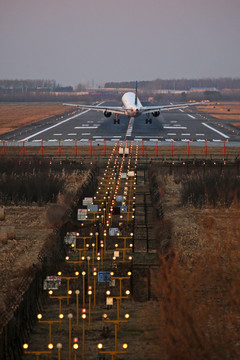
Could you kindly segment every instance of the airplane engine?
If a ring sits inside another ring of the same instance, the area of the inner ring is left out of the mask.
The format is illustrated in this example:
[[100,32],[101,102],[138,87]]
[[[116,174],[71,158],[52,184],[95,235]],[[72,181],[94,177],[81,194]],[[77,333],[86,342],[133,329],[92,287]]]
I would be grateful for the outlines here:
[[112,113],[107,111],[104,111],[104,116],[108,118],[112,115]]
[[155,117],[158,117],[160,115],[160,111],[156,111],[151,114]]

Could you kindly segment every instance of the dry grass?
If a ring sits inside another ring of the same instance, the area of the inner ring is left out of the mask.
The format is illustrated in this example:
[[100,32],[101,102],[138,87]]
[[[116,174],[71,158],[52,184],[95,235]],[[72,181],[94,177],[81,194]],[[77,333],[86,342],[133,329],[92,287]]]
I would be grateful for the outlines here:
[[8,132],[44,119],[51,116],[61,114],[65,112],[71,108],[67,107],[63,107],[61,103],[37,102],[29,102],[24,103],[20,102],[15,102],[11,103],[0,103],[0,135]]
[[238,123],[231,123],[231,125],[236,127],[240,128],[240,122]]
[[[240,225],[239,221],[240,211],[239,205],[234,204],[229,208],[214,208],[195,209],[189,206],[181,207],[181,183],[176,184],[172,176],[168,176],[165,183],[165,194],[163,200],[165,218],[171,219],[172,227],[171,245],[168,255],[159,255],[160,267],[158,272],[153,273],[155,293],[158,299],[158,310],[154,309],[154,324],[158,329],[153,340],[155,351],[161,355],[161,359],[190,359],[238,359],[240,355],[240,340],[239,336],[240,316],[239,312],[240,298],[239,269],[240,257]],[[165,240],[159,238],[160,242]]]
[[240,103],[238,102],[232,102],[228,103],[222,102],[221,103],[213,104],[209,104],[209,106],[201,106],[197,107],[197,110],[210,114],[211,116],[221,120],[229,120],[240,121]]
[[[5,220],[0,222],[0,226],[15,226],[16,237],[12,240],[8,240],[0,243],[0,307],[3,310],[7,305],[7,301],[10,291],[17,294],[17,290],[23,278],[24,271],[32,266],[32,264],[39,264],[38,256],[42,249],[46,247],[47,241],[55,241],[53,230],[54,224],[61,225],[62,218],[67,209],[74,200],[77,192],[87,178],[87,171],[85,174],[75,171],[70,174],[61,173],[65,180],[64,194],[59,195],[53,212],[50,205],[40,206],[11,206],[5,207]],[[52,214],[49,220],[49,212]]]

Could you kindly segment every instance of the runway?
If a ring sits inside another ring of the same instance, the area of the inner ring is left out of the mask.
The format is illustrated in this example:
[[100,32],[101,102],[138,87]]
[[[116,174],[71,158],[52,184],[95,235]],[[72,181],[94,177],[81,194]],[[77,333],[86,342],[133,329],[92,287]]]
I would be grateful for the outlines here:
[[90,110],[86,110],[64,117],[60,120],[47,121],[47,119],[32,125],[17,130],[7,134],[1,135],[0,140],[5,140],[9,142],[19,142],[26,141],[35,143],[42,141],[47,141],[53,145],[59,141],[70,142],[77,140],[84,143],[91,140],[100,143],[104,141],[128,140],[135,141],[156,141],[167,142],[172,140],[178,142],[189,141],[199,143],[207,140],[211,142],[220,142],[224,141],[235,142],[240,142],[240,130],[233,127],[226,122],[211,118],[209,115],[198,112],[192,107],[190,108],[167,111],[162,111],[161,115],[156,118],[152,116],[152,124],[145,124],[145,114],[135,118],[129,118],[123,115],[119,115],[120,124],[113,124],[114,114],[109,118],[105,117],[102,112],[98,112]]

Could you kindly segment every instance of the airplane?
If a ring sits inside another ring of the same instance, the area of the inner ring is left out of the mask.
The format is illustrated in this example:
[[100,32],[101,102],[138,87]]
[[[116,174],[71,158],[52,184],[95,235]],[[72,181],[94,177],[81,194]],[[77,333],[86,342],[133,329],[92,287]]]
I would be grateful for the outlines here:
[[118,123],[119,125],[120,121],[118,118],[119,114],[125,115],[129,117],[137,117],[143,114],[147,114],[146,124],[152,123],[152,119],[150,117],[150,113],[154,117],[158,117],[162,111],[185,108],[189,106],[201,104],[203,103],[190,103],[165,105],[147,106],[143,106],[140,101],[137,94],[138,84],[136,80],[136,85],[135,92],[127,92],[122,96],[122,100],[123,106],[118,107],[114,106],[90,105],[84,105],[72,104],[64,103],[63,105],[69,106],[73,106],[85,109],[98,111],[102,111],[105,117],[109,118],[113,113],[117,115],[114,120],[114,124]]

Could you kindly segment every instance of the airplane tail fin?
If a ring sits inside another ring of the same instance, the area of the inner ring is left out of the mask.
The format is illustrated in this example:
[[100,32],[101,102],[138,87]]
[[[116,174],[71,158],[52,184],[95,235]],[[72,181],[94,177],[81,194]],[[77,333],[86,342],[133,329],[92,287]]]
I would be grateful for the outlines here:
[[137,105],[137,92],[138,82],[136,81],[135,95],[135,105]]

